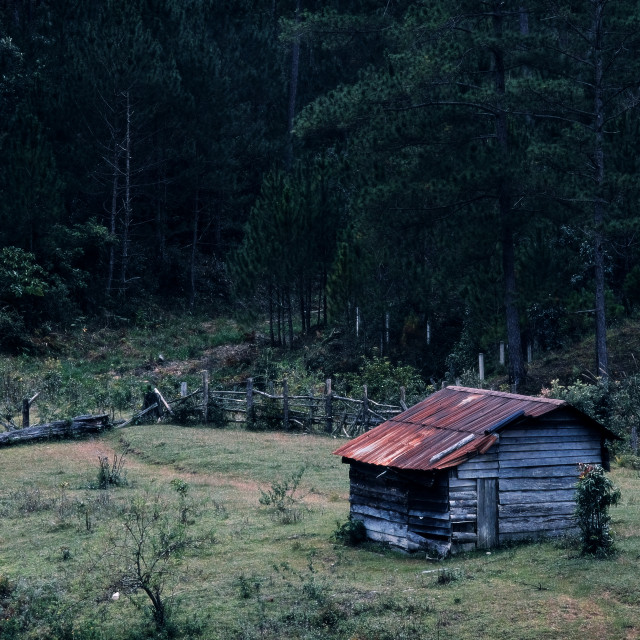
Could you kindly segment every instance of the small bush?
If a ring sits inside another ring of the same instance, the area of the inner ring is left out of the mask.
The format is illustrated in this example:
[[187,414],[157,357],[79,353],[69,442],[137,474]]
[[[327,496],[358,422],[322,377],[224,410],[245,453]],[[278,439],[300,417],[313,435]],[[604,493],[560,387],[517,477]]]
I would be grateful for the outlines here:
[[273,481],[269,490],[265,491],[260,490],[261,494],[259,500],[260,504],[271,507],[274,515],[281,524],[291,524],[299,521],[302,517],[302,512],[297,506],[301,499],[295,495],[306,467],[302,466],[287,478]]
[[55,500],[51,496],[46,494],[38,488],[32,489],[23,489],[10,492],[10,499],[17,512],[24,514],[28,514],[37,513],[50,510],[54,507]]
[[611,518],[608,513],[609,507],[618,503],[622,493],[605,474],[604,469],[599,465],[579,464],[580,474],[576,487],[576,505],[575,514],[580,530],[582,553],[586,555],[594,555],[598,557],[606,557],[614,551],[613,540],[610,530],[610,524]]
[[247,417],[246,428],[253,431],[275,431],[283,428],[283,412],[282,408],[277,401],[270,399],[266,399],[259,405],[253,405],[251,412]]
[[14,586],[6,575],[0,574],[0,599],[5,599],[9,597],[13,592]]
[[366,528],[362,520],[354,519],[350,514],[346,522],[343,523],[337,522],[337,527],[332,536],[335,541],[347,546],[357,546],[366,540],[367,536],[366,532]]
[[97,477],[97,488],[105,490],[113,486],[125,486],[127,483],[126,475],[123,469],[128,448],[126,448],[119,457],[115,452],[111,463],[108,456],[98,456],[98,463],[99,465]]
[[253,578],[249,578],[242,574],[238,578],[238,584],[240,597],[243,599],[249,599],[255,595],[259,595],[261,584],[257,579]]
[[618,466],[635,470],[640,470],[640,456],[635,455],[631,454],[622,454],[615,457],[615,461]]
[[438,585],[445,585],[461,580],[464,576],[463,570],[456,568],[448,568],[446,567],[438,570],[436,581]]

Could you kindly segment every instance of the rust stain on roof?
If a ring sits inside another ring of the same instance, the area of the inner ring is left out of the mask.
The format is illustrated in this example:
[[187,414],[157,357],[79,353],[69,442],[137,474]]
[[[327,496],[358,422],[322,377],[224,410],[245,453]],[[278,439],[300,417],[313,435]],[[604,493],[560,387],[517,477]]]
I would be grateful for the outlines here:
[[376,465],[415,470],[430,470],[443,469],[456,466],[473,456],[488,451],[498,438],[490,430],[512,424],[526,417],[538,417],[568,405],[562,400],[451,386],[435,393],[411,408],[338,448],[334,453],[350,460]]

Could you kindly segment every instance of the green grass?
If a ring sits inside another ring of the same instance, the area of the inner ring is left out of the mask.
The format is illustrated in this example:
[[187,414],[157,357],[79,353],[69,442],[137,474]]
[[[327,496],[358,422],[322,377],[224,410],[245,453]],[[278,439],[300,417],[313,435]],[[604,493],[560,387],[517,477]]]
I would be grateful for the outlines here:
[[140,407],[142,396],[147,385],[157,386],[170,398],[178,395],[180,382],[185,381],[192,390],[201,385],[201,371],[206,368],[212,369],[211,384],[224,383],[241,373],[249,346],[244,342],[252,336],[239,324],[229,319],[207,320],[186,315],[178,317],[159,316],[139,327],[125,329],[89,328],[79,325],[67,333],[42,339],[42,356],[0,357],[0,411],[3,417],[11,416],[19,425],[23,398],[40,394],[32,407],[31,424],[69,417],[85,413],[112,412],[118,417],[127,417]]
[[[174,611],[174,637],[219,639],[346,638],[362,640],[513,638],[526,639],[571,639],[636,638],[640,632],[640,582],[637,577],[637,559],[640,554],[640,480],[636,471],[618,468],[612,475],[623,491],[623,503],[612,511],[620,553],[607,561],[581,558],[573,547],[550,541],[455,557],[438,564],[427,562],[422,555],[407,556],[374,546],[356,549],[335,545],[330,535],[348,515],[348,468],[331,453],[338,441],[319,436],[150,425],[126,428],[94,440],[43,443],[0,450],[3,483],[0,489],[0,615],[0,638],[106,638],[114,640],[148,637],[152,630],[142,597],[111,599],[107,534],[120,531],[122,506],[135,497],[159,492],[171,502],[177,498],[169,483],[174,477],[186,481],[199,511],[193,527],[198,536],[213,532],[215,541],[187,552],[166,588]],[[259,503],[260,490],[266,490],[274,480],[288,478],[302,464],[306,468],[300,486],[300,520],[286,525]],[[121,438],[131,447],[125,466],[129,485],[107,491],[91,490],[96,481],[99,455],[111,456],[123,446]],[[4,617],[24,625],[15,636]],[[2,599],[7,578],[13,594]],[[444,567],[450,580],[437,580]],[[88,508],[91,522],[90,531],[85,524]]]

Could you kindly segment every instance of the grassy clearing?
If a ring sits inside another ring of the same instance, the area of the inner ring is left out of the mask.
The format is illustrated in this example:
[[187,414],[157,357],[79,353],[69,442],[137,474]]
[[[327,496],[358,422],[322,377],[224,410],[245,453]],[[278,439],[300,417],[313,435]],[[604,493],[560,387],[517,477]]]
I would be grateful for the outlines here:
[[[146,600],[138,595],[112,600],[111,563],[106,537],[122,529],[122,509],[131,499],[161,494],[170,511],[178,498],[169,483],[176,477],[190,484],[189,496],[196,510],[194,531],[209,541],[186,553],[165,587],[174,616],[167,635],[216,639],[345,638],[364,640],[508,638],[533,639],[571,639],[636,638],[640,632],[640,589],[636,567],[640,549],[639,473],[622,468],[612,474],[624,493],[621,505],[612,510],[620,554],[608,562],[581,558],[573,547],[549,542],[465,555],[432,565],[419,555],[406,556],[376,547],[353,549],[335,545],[330,535],[348,515],[348,469],[331,453],[337,441],[325,437],[151,425],[127,428],[95,440],[45,443],[0,450],[3,473],[0,507],[0,638],[128,639],[153,636]],[[285,525],[276,513],[259,504],[260,490],[267,490],[274,480],[290,477],[302,464],[305,468],[300,485],[299,517]],[[130,448],[125,467],[129,485],[104,491],[94,489],[99,457],[121,451],[124,439]]]

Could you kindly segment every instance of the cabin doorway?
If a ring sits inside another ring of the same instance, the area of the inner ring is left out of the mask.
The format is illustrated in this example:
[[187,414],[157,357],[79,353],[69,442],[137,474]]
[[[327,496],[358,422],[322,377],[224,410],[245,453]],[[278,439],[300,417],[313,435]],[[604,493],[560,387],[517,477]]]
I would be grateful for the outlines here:
[[480,549],[489,549],[498,546],[498,478],[477,478],[477,547]]

